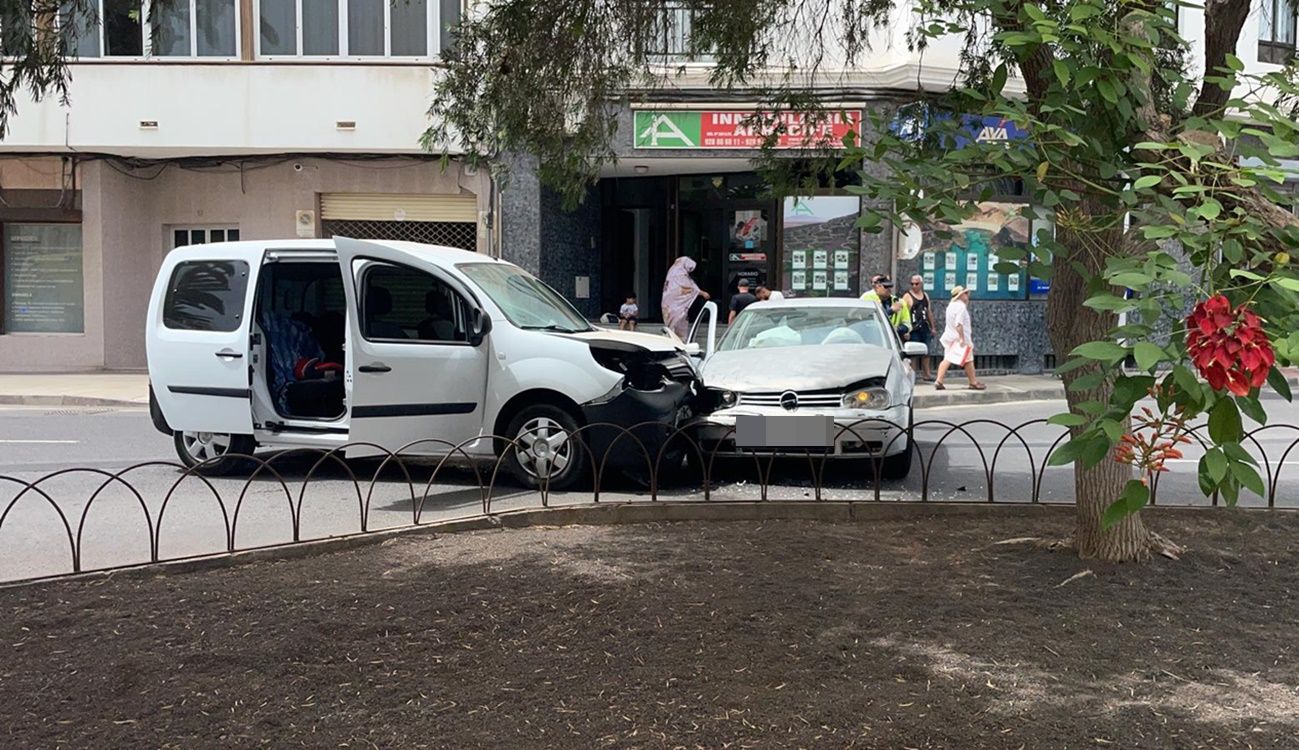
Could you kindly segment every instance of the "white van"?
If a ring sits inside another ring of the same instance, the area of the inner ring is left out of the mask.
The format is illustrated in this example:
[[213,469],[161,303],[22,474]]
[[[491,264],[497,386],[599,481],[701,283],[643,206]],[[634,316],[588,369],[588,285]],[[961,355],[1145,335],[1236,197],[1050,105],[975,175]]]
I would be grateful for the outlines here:
[[459,455],[456,446],[475,459],[504,455],[503,466],[525,485],[561,488],[584,476],[612,444],[607,466],[645,466],[645,450],[654,460],[670,429],[639,430],[635,439],[615,437],[622,431],[592,428],[579,434],[586,444],[568,438],[584,425],[613,423],[628,427],[654,421],[671,429],[688,418],[699,388],[693,366],[681,344],[663,336],[595,329],[561,296],[519,267],[469,251],[406,242],[334,240],[252,241],[190,246],[171,251],[162,265],[150,301],[147,326],[151,411],[156,428],[173,436],[180,460],[214,475],[235,471],[243,462],[233,456],[261,447],[331,449],[347,445],[347,455]]

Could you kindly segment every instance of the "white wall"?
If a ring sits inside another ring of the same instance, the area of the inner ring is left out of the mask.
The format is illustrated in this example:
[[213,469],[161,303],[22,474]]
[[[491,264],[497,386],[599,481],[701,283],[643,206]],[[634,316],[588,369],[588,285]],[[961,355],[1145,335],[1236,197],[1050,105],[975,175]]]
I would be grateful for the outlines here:
[[[71,64],[70,103],[66,108],[53,98],[40,102],[22,102],[0,151],[80,151],[149,157],[234,153],[316,152],[419,153],[419,138],[430,123],[426,114],[431,98],[434,71],[426,65],[378,64],[184,63],[86,63]],[[335,125],[340,120],[356,121],[355,131],[340,131]],[[141,129],[141,120],[157,121],[157,129]]]

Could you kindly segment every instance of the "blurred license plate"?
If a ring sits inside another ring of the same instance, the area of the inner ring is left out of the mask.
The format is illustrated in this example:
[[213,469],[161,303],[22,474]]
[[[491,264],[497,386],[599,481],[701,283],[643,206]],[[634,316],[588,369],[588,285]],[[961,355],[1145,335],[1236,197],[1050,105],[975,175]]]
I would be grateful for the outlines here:
[[736,419],[736,446],[740,448],[827,448],[833,446],[834,430],[834,421],[832,417],[819,415],[738,415]]

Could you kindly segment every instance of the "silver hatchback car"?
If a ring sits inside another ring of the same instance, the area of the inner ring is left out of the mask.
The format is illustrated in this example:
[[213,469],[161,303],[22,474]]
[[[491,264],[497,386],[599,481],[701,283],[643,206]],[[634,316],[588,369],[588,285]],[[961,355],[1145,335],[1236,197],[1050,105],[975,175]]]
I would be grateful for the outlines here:
[[[894,480],[909,474],[913,452],[908,442],[915,375],[907,358],[929,354],[923,343],[900,343],[879,303],[854,299],[819,298],[759,302],[746,307],[715,346],[711,340],[702,348],[700,373],[713,410],[692,423],[695,437],[707,454],[727,455],[754,452],[738,440],[737,425],[745,417],[825,416],[833,419],[832,435],[816,452],[838,459],[863,459],[881,462],[880,476]],[[806,448],[789,449],[774,446],[757,453],[804,456]],[[711,308],[700,319],[716,313]]]

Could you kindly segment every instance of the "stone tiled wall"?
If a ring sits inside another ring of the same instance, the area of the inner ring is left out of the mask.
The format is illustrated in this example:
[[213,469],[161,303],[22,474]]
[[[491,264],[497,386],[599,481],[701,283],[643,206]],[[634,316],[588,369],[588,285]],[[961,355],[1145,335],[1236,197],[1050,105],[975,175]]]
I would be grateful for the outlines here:
[[[595,318],[605,311],[600,309],[601,293],[601,254],[599,250],[599,241],[601,230],[601,214],[600,199],[597,191],[589,190],[583,202],[573,211],[565,211],[559,194],[543,185],[540,192],[539,231],[541,253],[539,278],[563,295],[588,318]],[[589,278],[589,296],[583,300],[576,297],[576,279],[579,275]]]

